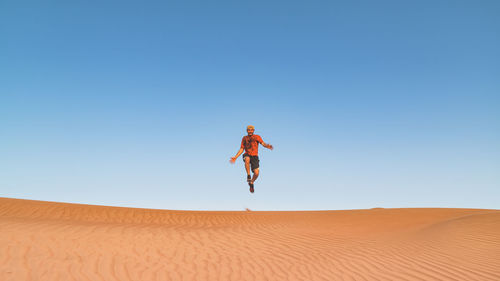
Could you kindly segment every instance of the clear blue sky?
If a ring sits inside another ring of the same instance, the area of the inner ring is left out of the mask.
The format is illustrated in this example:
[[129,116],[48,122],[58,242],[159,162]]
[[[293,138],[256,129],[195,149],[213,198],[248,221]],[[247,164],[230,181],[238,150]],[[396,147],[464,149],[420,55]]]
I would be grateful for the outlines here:
[[[500,1],[113,1],[18,1],[0,1],[0,196],[55,201],[153,208],[195,210],[307,210],[410,207],[500,208]],[[252,124],[265,141],[276,146],[273,151],[260,147],[261,176],[256,183],[256,194],[249,194],[241,157],[234,166],[228,160],[237,152],[247,124]]]

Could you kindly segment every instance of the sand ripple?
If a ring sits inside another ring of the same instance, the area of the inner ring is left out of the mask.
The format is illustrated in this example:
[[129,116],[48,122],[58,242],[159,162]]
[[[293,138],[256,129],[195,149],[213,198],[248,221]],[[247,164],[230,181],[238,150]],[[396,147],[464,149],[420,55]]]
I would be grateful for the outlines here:
[[381,209],[342,211],[287,212],[217,212],[154,210],[83,205],[0,198],[0,280],[202,280],[496,280],[500,280],[500,211],[468,209]]

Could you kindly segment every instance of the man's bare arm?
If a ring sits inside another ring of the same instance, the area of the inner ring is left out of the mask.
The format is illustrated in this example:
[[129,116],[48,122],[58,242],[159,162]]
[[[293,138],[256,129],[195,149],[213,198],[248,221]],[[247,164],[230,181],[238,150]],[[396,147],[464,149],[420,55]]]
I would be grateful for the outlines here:
[[240,148],[240,149],[234,157],[231,157],[230,161],[231,163],[235,163],[236,159],[243,153],[244,149],[242,148]]
[[262,146],[264,146],[264,147],[269,149],[272,150],[273,150],[273,146],[270,144],[268,144],[264,142],[262,142]]
[[236,159],[243,153],[244,149],[242,148],[241,147],[237,153],[234,158],[236,158]]

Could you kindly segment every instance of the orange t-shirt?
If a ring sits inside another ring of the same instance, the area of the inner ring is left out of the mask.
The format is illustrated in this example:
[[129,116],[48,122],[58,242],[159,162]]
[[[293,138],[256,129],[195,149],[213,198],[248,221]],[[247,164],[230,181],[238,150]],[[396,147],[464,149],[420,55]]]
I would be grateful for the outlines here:
[[261,143],[262,145],[263,141],[262,139],[259,135],[255,135],[249,136],[247,135],[242,138],[241,147],[245,149],[245,153],[251,156],[258,156],[258,144]]

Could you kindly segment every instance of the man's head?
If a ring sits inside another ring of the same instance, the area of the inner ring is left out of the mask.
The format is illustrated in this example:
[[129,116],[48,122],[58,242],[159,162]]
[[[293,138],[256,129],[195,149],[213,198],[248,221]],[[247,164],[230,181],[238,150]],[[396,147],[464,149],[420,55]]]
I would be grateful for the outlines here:
[[247,127],[247,132],[249,136],[252,136],[254,132],[255,128],[254,130],[254,126],[250,125],[248,126]]

